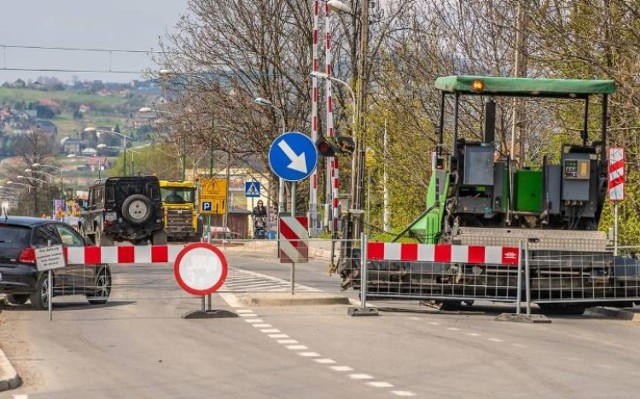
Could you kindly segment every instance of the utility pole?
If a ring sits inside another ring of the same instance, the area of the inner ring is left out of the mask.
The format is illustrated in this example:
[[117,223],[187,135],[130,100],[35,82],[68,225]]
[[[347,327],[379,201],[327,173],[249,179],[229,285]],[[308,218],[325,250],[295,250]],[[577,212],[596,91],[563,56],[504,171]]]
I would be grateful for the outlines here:
[[362,215],[364,203],[364,187],[365,135],[364,116],[366,108],[367,86],[368,88],[367,75],[368,45],[369,34],[368,32],[369,6],[370,0],[362,0],[360,12],[360,22],[361,24],[358,66],[356,86],[356,145],[353,169],[352,171],[353,175],[351,191],[352,200],[353,220],[353,230],[352,239],[358,239],[362,230]]
[[[524,31],[527,21],[527,17],[525,0],[520,0],[518,3],[517,12],[515,46],[514,67],[513,77],[523,77],[527,75],[526,38]],[[513,103],[512,126],[511,125],[512,132],[510,154],[512,160],[517,160],[520,167],[524,166],[525,151],[524,122],[523,101],[515,97]],[[516,154],[516,141],[518,141],[518,150]]]

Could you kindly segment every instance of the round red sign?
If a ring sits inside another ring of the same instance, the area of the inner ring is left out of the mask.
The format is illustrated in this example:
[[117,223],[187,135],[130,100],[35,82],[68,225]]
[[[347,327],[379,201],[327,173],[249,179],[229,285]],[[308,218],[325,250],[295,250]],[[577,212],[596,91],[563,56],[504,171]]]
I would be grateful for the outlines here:
[[223,253],[216,247],[208,243],[201,242],[186,245],[177,255],[174,265],[174,275],[177,282],[183,290],[191,294],[201,296],[207,295],[212,293],[219,289],[225,282],[228,270],[227,262]]

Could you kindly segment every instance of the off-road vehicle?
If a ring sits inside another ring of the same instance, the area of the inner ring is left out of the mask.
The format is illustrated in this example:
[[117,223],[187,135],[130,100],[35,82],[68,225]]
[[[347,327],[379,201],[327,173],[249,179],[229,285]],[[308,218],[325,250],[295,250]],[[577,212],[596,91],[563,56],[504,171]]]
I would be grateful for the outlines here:
[[80,223],[80,228],[84,236],[92,241],[97,245],[104,246],[113,245],[115,241],[129,241],[135,245],[150,242],[154,244],[166,244],[167,236],[164,228],[162,203],[158,178],[154,176],[128,176],[126,177],[113,177],[97,180],[89,189],[89,197],[87,207],[83,210]]

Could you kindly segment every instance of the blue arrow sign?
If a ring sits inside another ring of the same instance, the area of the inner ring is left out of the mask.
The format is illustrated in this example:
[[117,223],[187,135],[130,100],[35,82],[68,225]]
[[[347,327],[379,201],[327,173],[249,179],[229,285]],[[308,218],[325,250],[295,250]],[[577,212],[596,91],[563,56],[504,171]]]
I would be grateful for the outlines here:
[[299,181],[304,179],[311,175],[316,167],[318,158],[315,145],[309,137],[299,132],[289,132],[283,134],[274,140],[269,151],[269,164],[273,172],[279,177],[288,181]]

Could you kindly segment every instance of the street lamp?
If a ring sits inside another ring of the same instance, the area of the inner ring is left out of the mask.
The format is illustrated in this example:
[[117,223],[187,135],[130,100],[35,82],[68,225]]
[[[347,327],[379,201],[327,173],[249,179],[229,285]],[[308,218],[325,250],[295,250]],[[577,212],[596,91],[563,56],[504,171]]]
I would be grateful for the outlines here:
[[84,129],[84,132],[92,133],[95,132],[98,136],[102,133],[112,134],[122,138],[123,140],[123,176],[127,176],[126,167],[126,158],[127,140],[129,136],[123,134],[112,130],[101,130],[94,127],[88,127]]
[[[285,120],[284,115],[281,109],[273,104],[270,100],[260,97],[258,97],[253,100],[257,104],[266,107],[270,107],[277,111],[280,117],[281,121],[281,134],[284,134],[286,132],[285,127]],[[285,212],[284,203],[284,180],[281,178],[279,178],[278,203],[278,214]],[[290,215],[295,216],[293,213],[296,210],[292,210],[292,214]]]
[[45,180],[40,179],[35,177],[27,177],[22,175],[18,175],[17,178],[19,179],[30,180],[34,180],[44,184],[49,184],[49,182]]
[[11,181],[7,181],[6,184],[9,185],[19,185],[25,187],[27,187],[29,192],[31,188],[35,188],[32,185],[18,182]]
[[351,14],[352,12],[351,8],[349,6],[342,2],[338,0],[327,0],[327,2],[326,2],[330,9],[334,11],[343,12]]

